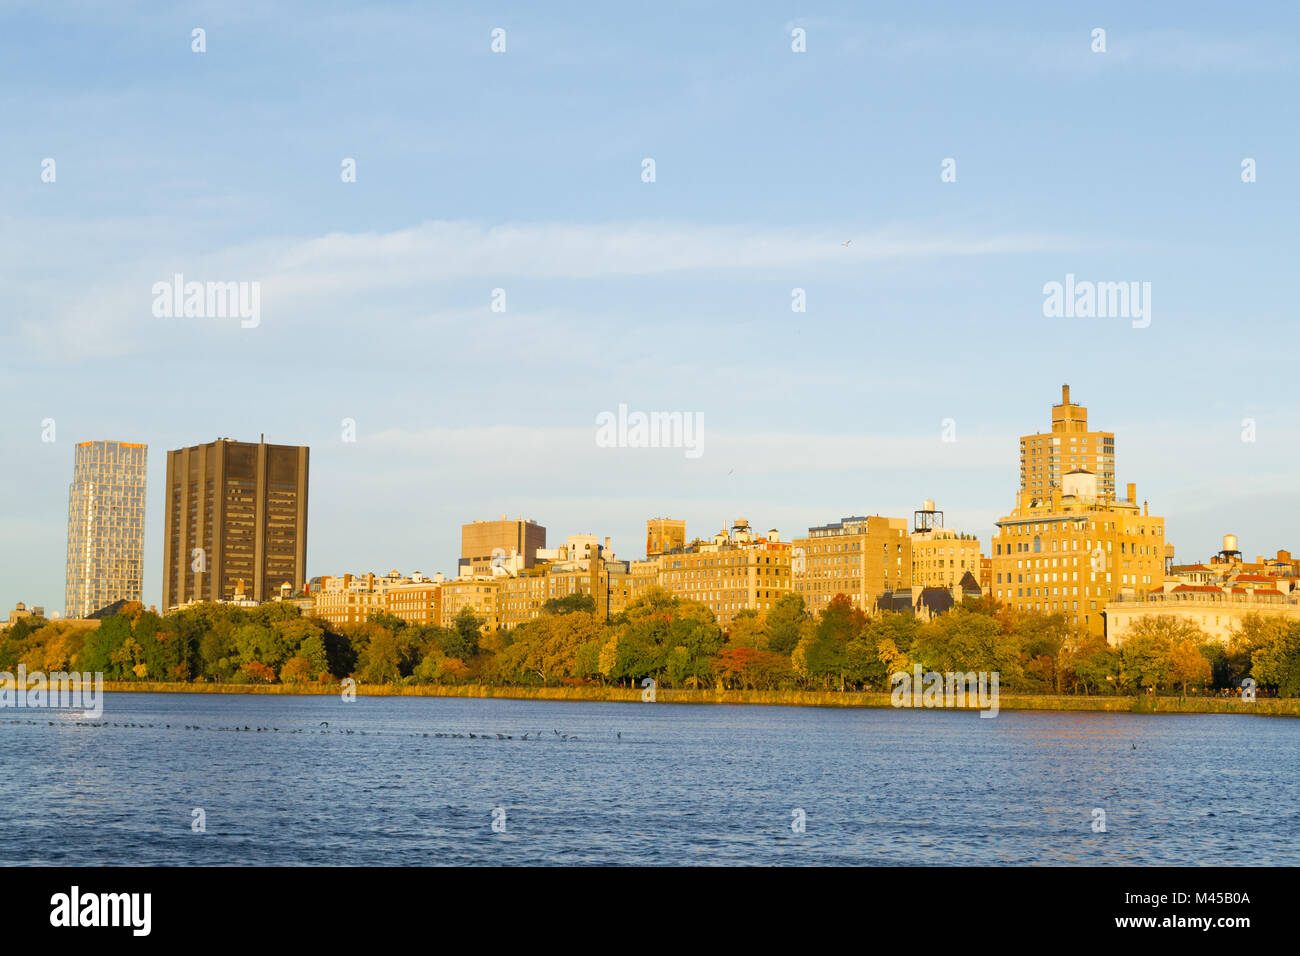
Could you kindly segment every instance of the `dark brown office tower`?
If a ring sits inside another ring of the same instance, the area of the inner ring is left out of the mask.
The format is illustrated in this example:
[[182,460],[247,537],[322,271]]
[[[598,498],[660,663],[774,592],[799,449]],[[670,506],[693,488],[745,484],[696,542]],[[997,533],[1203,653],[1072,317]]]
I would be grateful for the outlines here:
[[215,442],[168,452],[166,482],[166,526],[162,596],[167,609],[193,600],[212,601],[233,599],[238,581],[243,581],[245,594],[258,602],[274,597],[286,581],[297,594],[304,586],[307,531],[308,447],[219,440]]

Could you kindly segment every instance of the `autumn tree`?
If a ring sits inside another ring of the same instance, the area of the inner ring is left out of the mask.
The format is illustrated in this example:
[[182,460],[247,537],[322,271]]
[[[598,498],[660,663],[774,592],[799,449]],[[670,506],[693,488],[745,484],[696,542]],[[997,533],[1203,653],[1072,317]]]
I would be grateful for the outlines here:
[[765,618],[757,610],[746,608],[739,611],[733,618],[727,637],[727,644],[737,648],[747,648],[765,651],[769,649],[767,628]]

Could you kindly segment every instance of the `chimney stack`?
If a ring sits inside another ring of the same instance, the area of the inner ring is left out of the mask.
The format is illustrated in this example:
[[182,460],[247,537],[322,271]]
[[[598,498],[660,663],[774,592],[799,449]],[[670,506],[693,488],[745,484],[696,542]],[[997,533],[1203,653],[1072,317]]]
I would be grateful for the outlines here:
[[1127,485],[1127,498],[1130,503],[1136,503],[1136,484],[1130,481]]
[[1070,404],[1069,389],[1069,384],[1063,384],[1062,391],[1062,402],[1065,406]]

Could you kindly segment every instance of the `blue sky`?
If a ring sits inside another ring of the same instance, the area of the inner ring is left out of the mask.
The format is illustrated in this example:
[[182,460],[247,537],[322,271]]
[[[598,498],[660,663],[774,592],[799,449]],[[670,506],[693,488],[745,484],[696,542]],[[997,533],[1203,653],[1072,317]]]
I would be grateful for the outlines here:
[[[1183,559],[1207,557],[1232,530],[1248,556],[1298,548],[1294,226],[1298,186],[1296,9],[1291,4],[1085,3],[660,4],[20,3],[0,7],[0,394],[1,606],[20,600],[62,610],[67,493],[76,441],[119,438],[151,446],[145,601],[160,597],[164,452],[224,435],[312,447],[308,572],[454,570],[461,522],[505,513],[536,518],[556,544],[572,532],[611,535],[619,557],[641,556],[645,517],[670,514],[705,535],[738,516],[789,536],[849,513],[909,514],[932,496],[952,525],[987,538],[1015,501],[1018,434],[1045,428],[1062,381],[1116,439],[1118,483],[1136,482]],[[154,318],[151,285],[180,272],[189,279],[261,283],[262,321]],[[1070,273],[1083,280],[1151,282],[1151,326],[1137,330],[1125,318],[1044,318],[1043,286]],[[701,414],[705,452],[596,447],[595,417],[619,407]],[[191,53],[192,28],[206,30],[207,53]],[[957,182],[940,182],[941,162],[956,159]],[[794,287],[806,289],[807,312],[790,311]],[[341,182],[340,163],[355,158],[357,182]],[[495,27],[506,29],[506,53],[490,52]],[[806,53],[791,52],[792,29],[806,30]],[[356,420],[357,442],[341,441],[342,419]],[[507,312],[490,311],[494,288],[506,290]],[[1257,182],[1240,180],[1245,157],[1257,161]],[[41,182],[42,159],[56,160],[56,182]],[[43,419],[57,421],[56,442],[41,442]],[[1106,29],[1106,53],[1091,52],[1096,27]],[[640,178],[645,157],[656,160],[656,182]],[[939,440],[950,417],[958,440]]]

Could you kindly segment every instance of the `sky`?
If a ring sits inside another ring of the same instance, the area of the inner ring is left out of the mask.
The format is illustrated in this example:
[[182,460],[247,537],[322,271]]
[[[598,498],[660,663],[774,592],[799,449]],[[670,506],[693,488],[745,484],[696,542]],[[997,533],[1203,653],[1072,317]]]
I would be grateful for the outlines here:
[[[1115,432],[1117,486],[1134,481],[1183,561],[1210,557],[1232,531],[1248,557],[1299,547],[1295,232],[1299,178],[1297,8],[1291,3],[652,3],[59,3],[5,0],[0,22],[0,610],[19,602],[63,610],[68,491],[76,442],[111,438],[150,446],[144,602],[160,601],[165,451],[227,436],[311,447],[307,575],[396,570],[455,573],[461,523],[505,514],[538,520],[553,547],[571,533],[610,536],[619,558],[642,557],[647,517],[685,518],[689,535],[707,536],[739,517],[789,538],[848,514],[910,515],[932,497],[951,526],[988,541],[1018,490],[1018,435],[1047,429],[1064,382],[1098,429]],[[192,281],[259,283],[258,318],[156,316],[154,285],[179,274]],[[1149,324],[1124,316],[1045,316],[1045,285],[1067,277],[1149,287]],[[684,413],[701,429],[699,450],[604,446],[595,423],[619,409]]]

